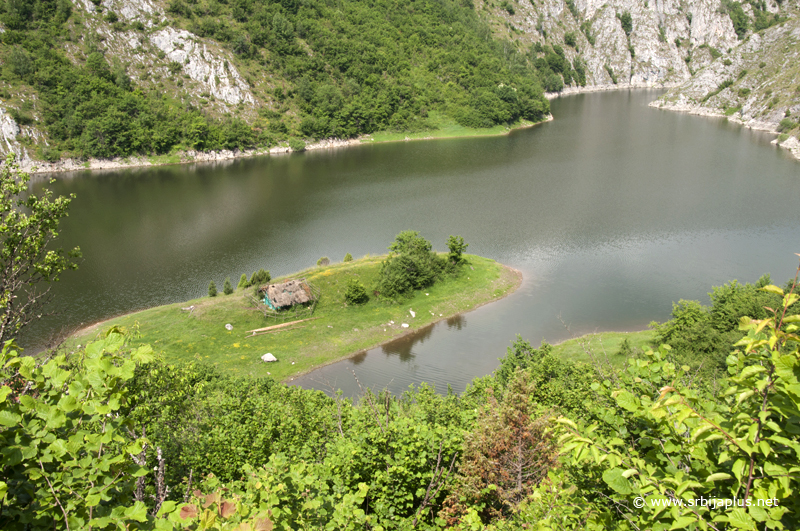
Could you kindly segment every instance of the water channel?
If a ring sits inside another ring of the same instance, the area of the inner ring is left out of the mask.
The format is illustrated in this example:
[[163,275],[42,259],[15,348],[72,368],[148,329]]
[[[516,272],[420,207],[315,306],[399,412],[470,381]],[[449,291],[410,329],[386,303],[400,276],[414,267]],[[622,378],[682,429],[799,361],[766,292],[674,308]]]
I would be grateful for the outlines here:
[[520,289],[508,298],[435,325],[406,338],[318,370],[293,382],[308,387],[338,386],[348,394],[357,392],[353,370],[363,385],[400,391],[424,381],[461,392],[471,379],[491,372],[517,333],[536,344],[596,330],[644,329],[650,321],[668,319],[673,300],[696,299],[706,302],[711,287],[733,279],[752,282],[767,271],[781,284],[794,272],[800,250],[800,164],[769,144],[772,137],[720,121],[647,108],[659,92],[643,90],[570,96],[552,101],[554,121],[504,136],[385,144],[204,164],[56,175],[55,193],[77,195],[62,231],[64,247],[81,245],[85,262],[54,286],[56,316],[39,323],[24,340],[31,346],[43,344],[51,334],[126,312],[203,295],[210,280],[234,279],[264,266],[276,277],[313,265],[320,256],[381,254],[400,230],[417,229],[441,251],[449,234],[463,235],[473,252],[521,269],[525,278]]

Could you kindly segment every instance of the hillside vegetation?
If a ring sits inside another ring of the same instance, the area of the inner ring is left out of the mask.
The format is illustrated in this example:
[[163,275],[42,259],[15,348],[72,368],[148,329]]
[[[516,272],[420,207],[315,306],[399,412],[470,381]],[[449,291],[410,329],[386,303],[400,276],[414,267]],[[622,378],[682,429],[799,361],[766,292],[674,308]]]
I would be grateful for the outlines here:
[[[672,320],[656,326],[656,342],[667,339],[675,345],[645,352],[622,342],[619,353],[629,358],[623,366],[608,362],[596,349],[589,364],[562,359],[549,344],[536,348],[518,337],[493,375],[475,379],[463,394],[438,394],[426,384],[398,396],[367,391],[355,401],[286,386],[271,379],[233,376],[202,362],[172,364],[158,358],[148,346],[131,349],[117,328],[85,347],[38,360],[20,357],[11,343],[3,349],[0,412],[3,469],[1,526],[8,530],[65,528],[126,529],[329,529],[333,530],[488,529],[500,530],[535,529],[796,529],[798,524],[798,468],[800,405],[796,392],[800,374],[796,280],[785,291],[764,277],[755,285],[731,283],[711,292],[712,306],[683,301],[675,306]],[[750,506],[708,504],[663,509],[664,501],[749,499]]]
[[525,56],[496,41],[469,3],[435,0],[369,2],[311,0],[256,3],[252,1],[220,2],[213,0],[156,2],[111,0],[73,4],[67,0],[7,0],[0,3],[2,76],[3,133],[9,145],[20,141],[19,152],[56,162],[60,157],[107,157],[163,154],[178,150],[216,150],[271,146],[295,138],[353,137],[380,131],[419,132],[453,122],[474,129],[543,119],[549,111],[536,71]]

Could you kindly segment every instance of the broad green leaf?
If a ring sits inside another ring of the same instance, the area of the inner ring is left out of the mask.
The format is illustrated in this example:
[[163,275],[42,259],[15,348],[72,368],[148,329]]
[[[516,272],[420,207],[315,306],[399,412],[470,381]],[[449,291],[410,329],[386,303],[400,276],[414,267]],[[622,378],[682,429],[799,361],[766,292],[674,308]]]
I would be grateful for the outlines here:
[[728,522],[734,527],[738,529],[751,530],[755,530],[756,528],[755,521],[741,508],[731,509],[728,515]]
[[6,385],[3,385],[0,389],[0,403],[1,403],[5,402],[6,397],[11,393],[11,388]]
[[7,410],[0,410],[0,425],[7,427],[11,427],[17,425],[21,421],[22,417],[19,415],[11,412]]
[[607,484],[618,493],[625,495],[630,494],[632,490],[629,480],[623,476],[623,470],[616,468],[615,469],[607,470],[603,473],[602,477],[606,484]]
[[626,390],[622,390],[617,393],[616,397],[616,401],[619,406],[628,411],[633,412],[637,410],[639,406],[639,400]]
[[706,482],[712,482],[732,479],[734,478],[729,474],[725,473],[715,473],[710,475],[706,478]]
[[162,516],[170,513],[174,511],[177,505],[176,501],[164,501],[161,506],[156,516]]
[[137,501],[134,505],[125,509],[124,515],[128,518],[140,522],[145,522],[147,519],[147,507],[144,503]]
[[677,518],[669,529],[671,530],[680,529],[684,529],[691,524],[697,521],[696,517],[692,516],[683,516]]
[[773,293],[778,295],[782,297],[784,296],[784,292],[780,287],[773,285],[768,285],[761,288],[759,289],[762,291]]
[[766,368],[760,365],[754,365],[745,367],[741,374],[739,375],[742,379],[751,377],[756,374],[766,372]]

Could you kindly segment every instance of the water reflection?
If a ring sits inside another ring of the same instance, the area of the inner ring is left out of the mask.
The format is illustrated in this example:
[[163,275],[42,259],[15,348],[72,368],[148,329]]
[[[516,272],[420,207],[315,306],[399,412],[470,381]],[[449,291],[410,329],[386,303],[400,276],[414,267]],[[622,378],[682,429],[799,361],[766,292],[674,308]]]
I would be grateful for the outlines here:
[[204,164],[56,176],[55,193],[77,195],[62,231],[64,249],[79,245],[86,259],[77,272],[63,275],[50,308],[61,316],[39,322],[24,346],[44,341],[52,330],[92,322],[137,309],[204,296],[208,284],[263,268],[278,276],[311,267],[320,256],[339,257],[383,253],[398,231],[417,229],[441,251],[450,234],[464,236],[470,251],[516,267],[526,276],[522,288],[511,297],[469,313],[469,327],[461,316],[294,381],[313,388],[322,376],[350,393],[358,393],[351,371],[356,368],[364,385],[401,392],[413,383],[432,382],[442,391],[450,382],[459,393],[472,378],[491,372],[517,333],[534,343],[559,341],[566,335],[558,315],[575,330],[632,329],[668,317],[674,300],[694,298],[705,302],[711,287],[735,279],[752,282],[767,271],[781,281],[793,273],[800,244],[800,164],[769,144],[772,136],[743,129],[728,123],[647,108],[658,92],[638,91],[575,96],[551,102],[555,121],[506,136],[361,146],[350,149]]
[[446,319],[447,326],[449,330],[456,330],[461,331],[466,325],[467,321],[465,315],[461,314],[456,315]]
[[414,357],[413,350],[414,346],[424,343],[433,333],[436,324],[432,324],[422,328],[412,334],[406,335],[381,346],[382,352],[388,357],[397,355],[400,361],[406,363],[412,361]]

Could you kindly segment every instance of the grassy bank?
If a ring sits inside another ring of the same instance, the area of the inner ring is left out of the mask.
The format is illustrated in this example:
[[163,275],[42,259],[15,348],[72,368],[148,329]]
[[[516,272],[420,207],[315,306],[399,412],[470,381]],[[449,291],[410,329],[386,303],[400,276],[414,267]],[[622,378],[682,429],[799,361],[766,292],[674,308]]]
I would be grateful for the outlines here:
[[[346,306],[343,298],[348,279],[356,278],[369,288],[375,285],[383,257],[366,257],[356,261],[312,268],[284,278],[305,278],[322,292],[312,319],[291,330],[253,336],[248,331],[280,323],[265,318],[250,300],[254,289],[237,290],[234,294],[200,298],[182,303],[162,306],[122,316],[80,331],[72,340],[82,344],[112,326],[120,326],[136,332],[135,344],[150,344],[170,362],[200,360],[235,374],[273,377],[284,380],[375,346],[441,319],[476,307],[509,294],[519,285],[519,273],[492,260],[466,254],[469,261],[458,278],[448,278],[400,303],[381,302],[373,298],[362,306]],[[266,353],[272,353],[279,361],[266,364],[259,359]],[[225,330],[226,323],[234,326],[232,331]],[[180,309],[195,306],[191,312]],[[417,316],[412,317],[409,310],[413,310]]]
[[435,112],[431,112],[428,121],[435,125],[434,129],[414,133],[385,131],[371,134],[361,142],[369,143],[392,142],[410,140],[418,140],[446,138],[492,136],[504,135],[515,129],[529,127],[544,122],[533,122],[522,119],[511,125],[500,124],[490,128],[475,129],[462,126],[449,117]]
[[607,358],[612,365],[619,368],[624,367],[628,358],[627,354],[620,352],[624,342],[627,338],[629,347],[634,350],[639,349],[645,351],[652,348],[649,342],[653,339],[654,330],[644,330],[635,332],[604,332],[588,334],[583,336],[565,341],[553,347],[553,353],[561,358],[579,362],[592,363],[593,359],[592,353],[598,360],[603,361]]

